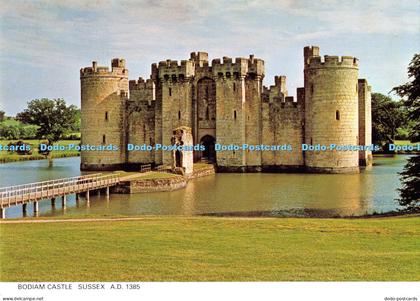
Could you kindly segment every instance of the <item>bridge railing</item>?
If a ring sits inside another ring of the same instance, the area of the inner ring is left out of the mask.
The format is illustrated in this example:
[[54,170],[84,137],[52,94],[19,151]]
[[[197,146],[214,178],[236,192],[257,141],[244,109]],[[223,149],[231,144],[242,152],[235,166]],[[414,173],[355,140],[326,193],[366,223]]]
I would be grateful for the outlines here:
[[100,174],[90,174],[92,175],[79,176],[52,180],[18,185],[0,188],[0,204],[2,207],[6,205],[12,205],[26,201],[52,197],[72,193],[84,191],[91,189],[95,189],[107,186],[113,185],[119,182],[119,176],[115,174],[110,174],[106,175]]
[[140,168],[140,173],[150,172],[152,169],[152,165],[150,164],[143,164],[145,165],[141,165]]

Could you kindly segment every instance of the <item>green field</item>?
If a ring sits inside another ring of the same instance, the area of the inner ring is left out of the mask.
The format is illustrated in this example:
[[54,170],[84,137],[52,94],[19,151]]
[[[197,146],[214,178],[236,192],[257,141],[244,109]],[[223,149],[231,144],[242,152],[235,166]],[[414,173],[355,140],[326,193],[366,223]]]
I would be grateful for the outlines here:
[[394,143],[396,145],[404,145],[417,146],[418,143],[413,143],[408,140],[395,140]]
[[[40,142],[45,140],[22,140],[23,142],[31,145],[32,153],[31,155],[19,155],[15,152],[0,151],[0,163],[4,163],[20,161],[46,159],[44,155],[38,153],[38,146]],[[70,150],[66,150],[64,151],[52,151],[52,158],[59,158],[79,156],[81,154],[75,150],[68,151]],[[61,140],[54,144],[57,145],[61,145],[66,146],[70,144],[78,144],[81,142],[78,140]],[[9,143],[19,141],[17,140],[0,140],[0,145],[8,145]]]
[[361,219],[223,218],[197,217],[145,217],[138,220],[43,223],[0,224],[0,238],[1,281],[261,281],[318,280],[322,281],[367,280],[420,281],[420,217],[404,217]]

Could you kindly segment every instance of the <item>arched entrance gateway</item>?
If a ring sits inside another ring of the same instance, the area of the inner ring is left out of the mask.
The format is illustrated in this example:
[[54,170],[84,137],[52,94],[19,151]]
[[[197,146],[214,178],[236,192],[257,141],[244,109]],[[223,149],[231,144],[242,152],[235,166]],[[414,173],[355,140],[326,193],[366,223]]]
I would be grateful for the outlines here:
[[209,135],[206,135],[202,137],[200,141],[200,144],[204,146],[205,149],[202,151],[201,158],[203,160],[207,160],[213,162],[215,162],[216,158],[215,149],[215,141],[216,141],[214,137]]
[[194,152],[194,160],[197,162],[203,159],[215,162],[214,145],[216,134],[216,84],[213,78],[207,77],[203,77],[198,80],[196,88],[196,97],[193,101],[194,108],[194,124],[193,128],[194,134],[194,141],[206,147],[206,151],[198,151]]

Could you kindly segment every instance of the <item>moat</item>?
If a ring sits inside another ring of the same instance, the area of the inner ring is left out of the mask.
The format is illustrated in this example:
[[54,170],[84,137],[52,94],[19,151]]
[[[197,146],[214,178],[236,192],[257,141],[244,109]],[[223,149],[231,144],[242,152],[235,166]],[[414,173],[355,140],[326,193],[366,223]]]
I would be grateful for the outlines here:
[[[359,174],[280,174],[260,173],[238,174],[222,173],[190,181],[187,188],[171,192],[161,192],[129,195],[113,194],[109,203],[103,196],[92,195],[89,208],[83,199],[76,205],[74,196],[68,196],[66,212],[61,211],[60,204],[52,211],[49,201],[40,202],[40,216],[53,216],[116,215],[258,215],[281,216],[336,216],[363,215],[375,212],[384,213],[397,209],[398,205],[395,200],[398,195],[396,190],[400,185],[398,173],[402,170],[408,156],[399,155],[392,157],[375,157],[374,167]],[[49,167],[45,160],[0,164],[0,187],[79,175],[80,157],[55,159],[53,167]],[[7,209],[6,218],[22,218],[22,208],[17,206]],[[33,214],[29,205],[28,216]]]

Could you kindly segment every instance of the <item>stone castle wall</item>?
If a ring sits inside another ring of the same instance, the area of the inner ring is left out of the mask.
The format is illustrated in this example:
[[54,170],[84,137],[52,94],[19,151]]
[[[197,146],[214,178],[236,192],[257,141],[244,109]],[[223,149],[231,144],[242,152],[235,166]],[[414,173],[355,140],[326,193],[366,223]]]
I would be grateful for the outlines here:
[[[130,97],[130,101],[128,102],[126,112],[127,116],[127,128],[128,144],[141,145],[154,145],[155,141],[155,113],[157,109],[156,106],[156,88],[155,83],[151,80],[144,80],[141,78],[134,80],[129,81]],[[141,162],[143,164],[147,164],[154,163],[155,159],[155,153],[153,149],[152,151],[127,151],[127,162],[133,164]]]
[[[372,145],[372,132],[371,109],[371,88],[365,79],[359,79],[358,84],[359,115],[359,145]],[[368,166],[372,165],[372,151],[359,151],[359,162],[360,166]]]
[[[268,98],[264,101],[262,109],[263,119],[263,124],[262,143],[265,145],[290,145],[291,151],[287,150],[281,151],[266,151],[262,153],[262,164],[264,169],[269,170],[301,170],[304,164],[304,160],[301,145],[304,140],[304,130],[303,126],[304,120],[304,89],[298,88],[298,99],[296,103],[292,97],[285,97],[281,91],[285,92],[284,89],[278,89],[276,94],[272,92],[268,94]],[[276,89],[276,86],[271,89]]]
[[[198,144],[212,137],[220,145],[290,145],[293,151],[254,151],[232,150],[216,152],[216,161],[219,171],[304,170],[327,172],[357,172],[360,164],[368,164],[372,154],[368,152],[340,152],[336,151],[312,152],[302,152],[301,144],[331,144],[366,145],[371,143],[370,88],[365,81],[358,81],[358,60],[352,57],[319,56],[319,48],[314,46],[304,48],[304,87],[297,90],[296,101],[287,94],[285,76],[276,76],[274,85],[269,88],[263,87],[264,61],[252,55],[248,58],[232,58],[214,59],[209,65],[207,52],[192,52],[189,60],[180,61],[167,60],[152,65],[150,80],[141,79],[129,82],[124,60],[116,59],[112,60],[112,70],[94,65],[81,70],[82,102],[82,144],[100,144],[104,142],[121,146],[121,150],[112,154],[105,152],[82,152],[82,169],[112,169],[123,164],[139,164],[172,165],[173,157],[170,151],[125,152],[126,143],[153,145],[157,144],[170,145],[174,129],[183,126],[191,128],[193,143]],[[194,160],[201,160],[202,153],[194,152]]]
[[[192,128],[192,105],[191,82],[188,78],[183,80],[179,79],[172,78],[168,79],[163,79],[162,88],[162,145],[171,145],[172,133],[173,129],[184,125]],[[162,163],[169,166],[172,162],[172,157],[170,152],[163,151],[162,154]]]
[[95,61],[91,67],[84,68],[80,70],[81,88],[81,127],[82,145],[101,145],[105,146],[111,144],[119,147],[119,151],[81,151],[81,169],[111,169],[121,167],[125,162],[125,137],[125,106],[128,95],[128,71],[125,67],[125,60],[113,59],[111,71],[106,67],[98,67]]
[[[328,146],[332,144],[343,145],[358,145],[359,141],[358,113],[358,60],[352,57],[345,57],[325,56],[323,61],[317,52],[305,57],[305,67],[304,71],[305,81],[305,143],[312,145],[318,144]],[[327,151],[314,151],[305,153],[305,164],[308,170],[326,172],[359,172],[358,151],[341,151],[329,150]]]

